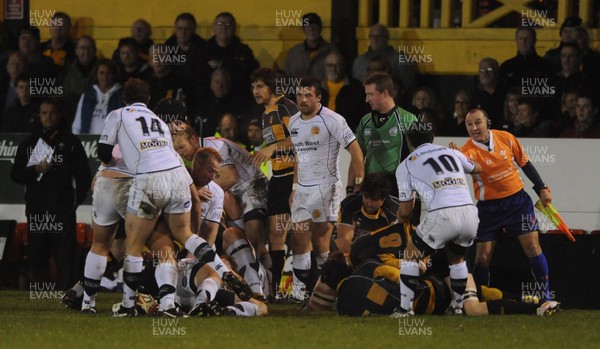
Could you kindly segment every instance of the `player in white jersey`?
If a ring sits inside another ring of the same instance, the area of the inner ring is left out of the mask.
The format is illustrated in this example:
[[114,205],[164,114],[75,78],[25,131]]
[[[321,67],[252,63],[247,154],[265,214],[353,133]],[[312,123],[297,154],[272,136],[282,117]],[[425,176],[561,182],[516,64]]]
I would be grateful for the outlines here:
[[[268,268],[270,264],[270,258],[265,246],[266,236],[266,216],[267,187],[268,181],[260,169],[252,164],[250,154],[238,145],[224,138],[215,138],[211,137],[200,139],[189,125],[179,122],[170,124],[173,135],[175,149],[185,161],[190,161],[201,146],[209,147],[218,151],[222,157],[221,170],[215,181],[226,193],[225,210],[230,220],[239,220],[233,225],[244,230],[262,264]],[[228,192],[234,196],[235,200],[227,200]],[[235,215],[243,211],[243,225],[239,216]]]
[[467,281],[468,271],[464,257],[476,234],[479,221],[476,208],[472,200],[466,181],[465,173],[478,173],[481,169],[480,165],[468,159],[460,152],[441,146],[432,144],[434,137],[430,123],[418,122],[410,126],[407,133],[408,143],[414,150],[399,166],[396,172],[400,203],[398,218],[403,221],[409,221],[413,208],[413,194],[417,192],[428,211],[426,218],[417,228],[408,242],[401,263],[400,281],[401,301],[400,307],[391,317],[399,317],[413,315],[412,304],[419,276],[419,260],[429,255],[435,250],[445,248],[450,266],[450,280],[453,298],[447,314],[462,315],[463,299]]
[[[166,124],[146,107],[150,94],[148,84],[138,79],[131,79],[126,82],[123,94],[126,107],[115,110],[108,115],[98,149],[99,158],[104,163],[110,163],[112,159],[112,150],[115,143],[120,145],[124,161],[135,176],[130,190],[126,218],[126,227],[127,237],[124,267],[124,291],[122,303],[114,309],[114,316],[137,316],[134,305],[142,269],[142,249],[152,232],[162,211],[170,233],[203,263],[211,264],[222,277],[241,298],[248,298],[251,292],[246,284],[234,276],[210,247],[202,237],[192,234],[190,225],[191,195],[190,191],[196,192],[191,178],[183,166],[181,160],[173,148],[170,132]],[[173,276],[171,267],[169,276],[163,281],[175,292],[176,270]]]
[[[357,177],[364,178],[362,153],[353,133],[342,116],[321,105],[321,86],[317,79],[308,77],[302,79],[297,94],[297,101],[300,111],[290,119],[289,128],[296,159],[293,190],[290,196],[290,203],[293,228],[292,242],[294,281],[293,298],[298,299],[306,298],[304,291],[311,292],[316,281],[317,271],[327,259],[333,225],[337,218],[342,192],[342,187],[338,165],[340,145],[346,148],[351,156],[351,165]],[[315,260],[311,262],[311,241],[314,252]]]

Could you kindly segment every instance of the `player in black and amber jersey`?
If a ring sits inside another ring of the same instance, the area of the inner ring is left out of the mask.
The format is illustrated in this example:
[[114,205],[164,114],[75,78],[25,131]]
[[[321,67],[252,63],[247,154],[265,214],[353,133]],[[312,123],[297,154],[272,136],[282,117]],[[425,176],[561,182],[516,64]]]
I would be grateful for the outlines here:
[[269,182],[267,202],[270,254],[272,262],[272,270],[273,291],[277,297],[277,287],[281,279],[285,256],[285,247],[286,233],[289,228],[290,216],[289,197],[292,191],[294,167],[294,156],[288,128],[290,117],[298,112],[298,108],[294,102],[277,93],[277,74],[270,68],[259,68],[251,76],[253,94],[257,103],[263,105],[265,109],[261,119],[263,137],[266,146],[256,151],[253,157],[253,163],[258,166],[270,159],[272,167],[272,176]]

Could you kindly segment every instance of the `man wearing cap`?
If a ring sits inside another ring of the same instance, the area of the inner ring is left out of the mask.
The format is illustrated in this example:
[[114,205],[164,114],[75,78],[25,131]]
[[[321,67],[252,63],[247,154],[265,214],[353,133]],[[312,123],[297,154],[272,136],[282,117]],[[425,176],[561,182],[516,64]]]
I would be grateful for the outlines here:
[[331,44],[325,41],[321,36],[322,26],[321,18],[315,13],[307,13],[302,18],[302,30],[305,36],[304,42],[292,47],[287,54],[284,65],[284,71],[291,77],[300,78],[298,77],[309,76],[314,77],[322,81],[325,76],[325,58],[332,48]]
[[576,43],[577,35],[577,27],[580,27],[582,23],[582,19],[577,16],[572,16],[565,19],[561,26],[560,31],[560,43],[558,47],[551,49],[547,51],[543,58],[549,60],[553,64],[555,72],[561,70],[561,48],[564,43]]

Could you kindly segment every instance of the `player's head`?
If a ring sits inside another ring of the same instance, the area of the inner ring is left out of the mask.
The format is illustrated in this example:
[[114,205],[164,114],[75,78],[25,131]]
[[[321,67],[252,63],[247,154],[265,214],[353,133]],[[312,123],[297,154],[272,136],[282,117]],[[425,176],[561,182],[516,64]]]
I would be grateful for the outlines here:
[[393,103],[394,83],[390,76],[387,73],[377,72],[368,76],[364,83],[366,99],[366,102],[370,105],[372,110],[379,112],[387,112],[390,103]]
[[297,102],[299,109],[303,115],[311,116],[316,112],[319,107],[321,99],[321,85],[320,80],[313,77],[303,77],[300,82],[299,87],[297,90]]
[[147,83],[140,79],[134,78],[129,78],[125,83],[123,93],[123,97],[125,104],[130,105],[136,103],[142,103],[147,104],[150,99],[150,89]]
[[199,138],[195,131],[192,128],[192,127],[180,121],[176,121],[169,124],[172,136],[174,148],[179,155],[186,161],[192,161],[194,155],[198,150],[200,148],[199,143]]
[[375,173],[370,173],[366,175],[361,186],[362,204],[366,212],[370,214],[376,214],[390,194],[391,190],[391,184],[386,174],[382,172],[377,172]]
[[407,139],[410,144],[413,148],[416,148],[423,144],[432,143],[434,139],[434,128],[432,123],[428,122],[421,121],[417,121],[409,125],[407,132]]
[[272,100],[276,93],[277,88],[276,87],[277,79],[278,77],[276,73],[273,69],[262,67],[254,71],[251,76],[252,85],[252,92],[257,104],[264,105],[268,105]]
[[491,122],[485,110],[478,108],[469,110],[465,119],[465,125],[469,134],[470,138],[478,142],[486,142],[489,138],[489,129],[491,125]]
[[191,174],[195,185],[200,186],[204,186],[217,177],[221,167],[222,158],[219,152],[212,148],[204,147],[206,148],[201,148],[194,154],[192,162],[192,169]]

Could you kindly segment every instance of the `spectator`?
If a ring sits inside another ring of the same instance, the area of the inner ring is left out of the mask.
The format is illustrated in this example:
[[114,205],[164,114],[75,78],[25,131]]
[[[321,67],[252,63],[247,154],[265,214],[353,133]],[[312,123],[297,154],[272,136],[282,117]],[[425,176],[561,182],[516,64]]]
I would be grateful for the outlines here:
[[392,72],[387,73],[399,80],[406,91],[408,93],[416,87],[416,78],[417,70],[415,65],[407,62],[400,62],[399,56],[399,52],[394,49],[389,43],[390,36],[387,26],[378,23],[372,26],[369,31],[369,47],[366,53],[359,56],[353,61],[352,74],[354,78],[360,81],[364,81],[369,74],[368,68],[369,60],[373,57],[379,55],[386,57],[391,64]]
[[124,84],[129,78],[137,78],[147,83],[149,82],[152,77],[152,69],[140,57],[137,44],[135,40],[131,38],[124,38],[119,41],[118,49],[119,51],[119,58],[117,62],[118,70],[118,75],[117,80],[120,84]]
[[600,138],[600,119],[598,116],[598,105],[596,100],[591,95],[582,93],[583,94],[578,95],[576,105],[576,117],[575,122],[560,134],[560,138],[592,138],[596,139]]
[[[132,23],[131,30],[131,38],[134,39],[137,45],[137,50],[141,59],[148,64],[150,64],[151,55],[149,55],[149,51],[154,42],[151,37],[152,33],[152,28],[150,23],[143,19],[138,19]],[[112,58],[114,62],[118,61],[119,57],[119,49],[117,48],[114,52]]]
[[78,102],[81,95],[87,88],[91,86],[93,78],[93,71],[97,61],[96,52],[96,44],[94,39],[90,36],[84,35],[78,39],[75,50],[76,56],[75,60],[67,69],[63,70],[63,75],[61,79],[63,87],[63,94],[65,113],[66,122],[72,122],[76,111]]
[[259,67],[258,61],[256,60],[250,47],[242,43],[240,39],[235,35],[237,26],[234,16],[228,12],[222,12],[216,16],[213,25],[214,35],[208,41],[207,47],[208,63],[211,69],[223,68],[228,70],[231,74],[232,78],[232,92],[241,99],[245,100],[251,97],[249,88],[250,82],[250,76],[253,71]]
[[49,257],[53,256],[57,266],[59,277],[58,289],[65,290],[75,282],[76,213],[77,207],[84,201],[91,183],[91,176],[87,156],[80,140],[70,133],[61,113],[58,102],[46,99],[39,108],[40,120],[43,130],[31,134],[19,145],[10,178],[17,183],[25,186],[25,204],[29,230],[28,241],[28,255],[30,282],[49,282]]
[[500,73],[505,85],[509,87],[522,85],[523,79],[548,78],[552,75],[553,67],[551,63],[538,55],[535,48],[536,40],[536,33],[534,29],[530,28],[518,28],[515,35],[518,52],[516,56],[503,62],[500,68]]
[[562,24],[559,31],[560,37],[560,42],[559,47],[551,49],[547,51],[543,58],[549,60],[553,65],[555,71],[560,70],[561,66],[561,48],[563,44],[568,43],[575,43],[577,34],[577,28],[581,26],[582,22],[581,18],[577,16],[572,16],[566,18]]
[[513,135],[517,137],[540,138],[550,137],[551,133],[552,122],[547,119],[541,119],[539,116],[539,110],[533,101],[526,99],[520,99],[518,103],[518,112],[515,121],[515,125],[510,131]]
[[424,86],[420,86],[422,87],[417,88],[414,93],[412,99],[412,106],[418,109],[419,111],[425,108],[429,108],[438,111],[438,103],[435,94],[431,88]]
[[217,138],[224,138],[236,143],[243,148],[246,149],[248,148],[240,138],[240,121],[238,117],[231,113],[224,113],[220,118],[218,126],[217,131],[214,136]]
[[500,125],[492,125],[494,128],[506,131],[513,128],[517,117],[518,109],[518,103],[521,98],[521,90],[518,86],[514,86],[508,90],[505,98],[504,105],[504,109],[503,118]]
[[40,33],[37,27],[24,26],[20,29],[19,36],[19,51],[27,58],[29,70],[29,76],[36,78],[44,78],[42,77],[52,78],[56,77],[58,70],[52,59],[43,55],[40,49]]
[[250,151],[251,155],[256,151],[262,149],[265,144],[263,138],[261,124],[258,119],[251,119],[248,125],[247,137],[249,142]]
[[289,77],[297,78],[307,76],[314,77],[322,81],[325,76],[325,57],[331,51],[332,46],[322,38],[321,34],[322,28],[322,22],[320,17],[315,13],[307,13],[302,18],[303,27],[302,28],[305,38],[304,42],[292,47],[287,54],[284,65],[284,70]]
[[232,94],[231,85],[231,75],[227,70],[220,68],[214,71],[211,76],[210,89],[210,97],[202,102],[198,114],[202,121],[202,133],[201,137],[209,137],[214,135],[217,130],[218,123],[221,116],[227,113],[232,113],[237,114],[241,112],[242,105],[238,99]]
[[501,124],[503,108],[506,93],[506,89],[501,80],[498,61],[492,58],[486,57],[479,62],[479,71],[478,75],[479,79],[479,84],[474,93],[474,105],[478,108],[486,110],[492,122],[493,127],[496,128],[496,126]]
[[1,132],[24,133],[30,133],[38,131],[41,127],[38,114],[39,108],[39,103],[32,100],[29,89],[29,79],[21,76],[16,79],[16,88],[17,100],[15,104],[7,110],[3,117],[4,125]]
[[188,96],[193,97],[193,87],[189,86],[184,86],[185,79],[179,75],[177,71],[174,67],[177,63],[171,61],[168,57],[168,47],[164,45],[152,45],[149,50],[150,59],[150,63],[152,70],[152,74],[149,79],[148,84],[150,88],[151,97],[147,107],[153,110],[159,101],[165,98],[177,97],[178,94],[184,102]]
[[[18,51],[10,52],[6,66],[7,74],[0,82],[0,111],[4,114],[11,106],[15,105],[17,99],[16,88],[16,80],[18,77],[27,75],[28,65],[26,57]],[[0,122],[0,130],[2,129]]]
[[[563,43],[560,48],[560,64],[561,68],[556,75],[554,84],[556,88],[556,94],[558,97],[562,96],[565,91],[572,90],[587,90],[591,88],[591,83],[580,71],[581,56],[579,46],[575,43],[568,42],[570,43]],[[554,119],[560,118],[560,108],[561,102],[559,98],[552,99],[553,107],[553,114],[550,116]]]
[[73,134],[101,134],[104,128],[104,124],[107,116],[111,111],[120,108],[124,106],[122,94],[122,87],[116,80],[116,67],[112,61],[105,59],[100,59],[93,73],[94,78],[94,82],[92,86],[86,89],[80,98],[72,128]]
[[344,59],[340,52],[336,50],[332,50],[325,58],[325,78],[322,82],[322,98],[321,103],[344,117],[349,127],[355,131],[362,116],[370,111],[369,105],[365,101],[365,97],[364,88],[360,82],[350,78],[346,74],[346,69]]
[[190,13],[181,13],[176,17],[175,24],[175,34],[166,40],[165,45],[169,46],[174,48],[174,54],[185,57],[185,64],[174,67],[179,75],[185,77],[185,85],[194,87],[194,96],[189,96],[188,107],[194,110],[198,107],[194,101],[206,98],[209,93],[209,82],[210,72],[208,69],[206,51],[207,42],[195,33],[197,26],[195,17]]
[[465,126],[465,119],[468,112],[472,107],[472,96],[465,90],[459,90],[454,96],[454,109],[451,117],[447,118],[443,123],[443,131],[442,135],[446,136],[461,137],[468,137],[468,133]]
[[52,26],[50,26],[50,31],[51,39],[45,42],[41,45],[42,49],[42,54],[52,59],[55,65],[56,65],[63,69],[69,66],[75,59],[76,55],[75,48],[76,48],[75,44],[71,39],[71,19],[69,15],[64,12],[56,12],[52,18]]
[[588,32],[586,28],[580,27],[576,27],[576,41],[580,48],[581,52],[582,73],[588,78],[592,81],[596,81],[600,80],[600,52],[589,47],[590,40]]

